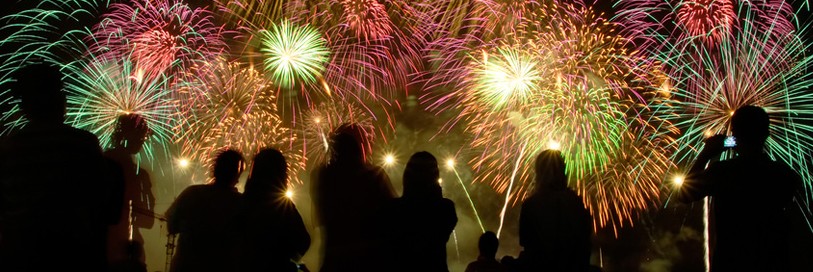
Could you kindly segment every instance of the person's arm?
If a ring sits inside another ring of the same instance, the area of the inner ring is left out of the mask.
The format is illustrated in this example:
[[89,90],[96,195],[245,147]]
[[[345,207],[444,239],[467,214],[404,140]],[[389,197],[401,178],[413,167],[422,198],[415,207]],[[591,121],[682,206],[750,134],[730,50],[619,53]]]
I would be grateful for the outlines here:
[[678,199],[683,202],[687,203],[699,200],[711,193],[711,187],[715,175],[706,169],[707,165],[713,160],[720,157],[724,149],[725,135],[716,135],[708,138],[704,142],[704,147],[699,154],[680,187],[678,191]]

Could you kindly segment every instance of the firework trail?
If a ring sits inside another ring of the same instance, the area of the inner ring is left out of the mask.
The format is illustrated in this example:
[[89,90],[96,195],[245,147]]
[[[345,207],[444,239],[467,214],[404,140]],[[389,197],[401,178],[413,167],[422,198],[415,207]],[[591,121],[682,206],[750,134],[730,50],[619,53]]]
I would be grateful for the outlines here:
[[277,148],[285,154],[291,168],[291,177],[298,182],[297,173],[304,168],[304,159],[299,148],[296,144],[296,135],[287,128],[277,114],[276,101],[273,90],[273,84],[264,77],[261,72],[238,62],[229,62],[223,58],[213,62],[200,65],[188,71],[190,80],[182,83],[178,91],[184,96],[183,112],[186,116],[185,123],[177,127],[183,137],[178,140],[182,145],[185,158],[203,165],[209,165],[217,152],[224,148],[231,148],[242,152],[248,159],[260,150],[267,147]]
[[166,77],[159,76],[133,77],[135,67],[133,63],[127,60],[109,60],[92,58],[89,62],[82,60],[74,62],[66,66],[65,90],[67,91],[67,116],[70,123],[77,128],[88,130],[98,136],[102,147],[107,147],[111,145],[111,137],[116,128],[116,121],[120,115],[137,114],[143,117],[151,133],[143,152],[149,158],[154,158],[156,148],[167,150],[175,137],[173,126],[179,122],[180,115],[177,114],[177,102],[171,98]]
[[109,59],[120,59],[128,56],[139,70],[146,70],[147,74],[158,75],[164,72],[184,71],[199,62],[211,61],[228,47],[222,37],[225,31],[223,27],[214,24],[211,12],[201,8],[193,8],[178,0],[166,0],[140,1],[132,0],[127,3],[110,4],[110,10],[93,29],[93,35],[87,39],[90,44],[90,51],[94,54]]

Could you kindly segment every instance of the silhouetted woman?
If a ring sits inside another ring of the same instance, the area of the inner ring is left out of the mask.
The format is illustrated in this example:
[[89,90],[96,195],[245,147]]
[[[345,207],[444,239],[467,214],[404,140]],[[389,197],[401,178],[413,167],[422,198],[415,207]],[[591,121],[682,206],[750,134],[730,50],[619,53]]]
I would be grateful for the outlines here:
[[433,155],[425,151],[416,153],[409,160],[403,173],[403,196],[395,201],[388,215],[394,217],[392,229],[394,261],[392,269],[400,271],[448,271],[447,264],[446,245],[457,222],[454,204],[451,200],[442,197],[442,193],[439,181],[439,172],[437,160]]
[[310,246],[310,237],[305,227],[302,219],[293,202],[285,196],[288,185],[287,163],[282,153],[275,149],[264,149],[255,156],[251,172],[246,184],[244,193],[245,205],[244,213],[243,262],[241,266],[243,271],[297,271],[296,263]]
[[535,166],[536,172],[536,192],[524,201],[521,209],[519,230],[520,234],[520,244],[523,248],[518,264],[521,271],[588,271],[591,251],[591,218],[582,201],[581,197],[567,187],[567,176],[565,172],[565,162],[560,152],[555,150],[545,150],[538,155]]
[[394,198],[394,193],[388,177],[382,168],[367,163],[370,146],[365,133],[359,125],[345,124],[336,129],[331,138],[331,160],[317,169],[312,174],[312,192],[317,218],[323,232],[324,251],[321,271],[381,271],[380,263],[383,245],[383,240],[379,230],[385,225],[379,220],[382,206]]

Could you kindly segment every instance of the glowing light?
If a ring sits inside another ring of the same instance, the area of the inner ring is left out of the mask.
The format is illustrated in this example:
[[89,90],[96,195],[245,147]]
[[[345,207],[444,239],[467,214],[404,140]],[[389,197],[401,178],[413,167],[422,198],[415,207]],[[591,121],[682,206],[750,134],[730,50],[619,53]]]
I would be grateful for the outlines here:
[[294,195],[293,191],[289,189],[285,193],[285,197],[289,199],[292,199]]
[[455,163],[456,163],[454,159],[452,158],[450,158],[446,160],[445,164],[449,169],[453,169],[455,167]]
[[682,186],[685,180],[684,176],[675,176],[673,179],[673,184],[677,186]]
[[555,140],[550,140],[547,145],[547,148],[553,150],[560,150],[561,148],[561,143]]
[[179,159],[178,162],[178,166],[182,168],[186,168],[190,165],[190,161],[187,159]]
[[384,164],[388,166],[392,166],[396,161],[395,156],[391,154],[386,154],[384,158]]

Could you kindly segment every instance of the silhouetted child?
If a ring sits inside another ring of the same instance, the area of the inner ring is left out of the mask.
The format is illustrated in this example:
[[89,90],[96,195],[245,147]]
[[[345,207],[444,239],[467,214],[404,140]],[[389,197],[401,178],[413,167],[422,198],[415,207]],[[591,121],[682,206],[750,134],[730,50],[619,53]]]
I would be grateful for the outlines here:
[[321,225],[324,255],[320,271],[379,271],[384,245],[379,231],[384,225],[379,219],[381,208],[395,197],[394,191],[387,175],[382,168],[368,164],[367,157],[370,151],[370,144],[366,133],[359,125],[345,124],[336,129],[331,138],[331,154],[330,161],[314,170],[311,177],[314,206],[317,219],[317,224]]
[[106,165],[97,137],[86,131],[77,129],[65,124],[66,96],[62,89],[61,74],[57,68],[46,64],[33,64],[20,69],[14,74],[17,81],[10,86],[15,96],[20,99],[21,109],[28,123],[21,129],[4,138],[0,144],[0,238],[0,271],[47,271],[55,264],[60,264],[59,269],[67,271],[104,271],[107,266],[105,245],[109,220],[111,188],[106,180]]
[[297,271],[297,261],[305,254],[309,247],[311,240],[300,215],[292,200],[286,196],[288,185],[287,163],[282,153],[275,149],[263,149],[254,158],[252,168],[243,193],[245,206],[243,213],[242,229],[244,230],[242,239],[243,243],[242,249],[243,255],[241,266],[242,271],[266,271],[293,272]]
[[502,264],[496,260],[496,255],[499,245],[499,241],[495,233],[487,230],[479,239],[478,246],[480,252],[477,260],[469,264],[464,272],[508,272],[507,268]]
[[770,120],[768,114],[761,108],[753,106],[745,106],[735,111],[731,119],[731,131],[737,143],[733,150],[738,154],[735,158],[717,162],[724,150],[725,135],[716,135],[705,140],[705,144],[690,172],[681,187],[679,197],[684,201],[697,201],[707,196],[711,197],[715,226],[712,233],[717,239],[711,255],[711,271],[788,271],[788,241],[789,223],[788,212],[791,207],[795,191],[801,187],[801,177],[784,163],[775,161],[763,150],[770,133]]
[[392,217],[389,221],[391,226],[384,229],[393,237],[390,244],[394,262],[389,269],[395,271],[448,271],[446,249],[446,245],[457,222],[454,204],[451,200],[442,197],[442,189],[439,183],[439,172],[437,160],[433,155],[425,151],[416,153],[408,160],[403,176],[403,196],[395,200],[391,208],[385,210],[385,216]]
[[171,272],[200,271],[233,271],[237,268],[239,252],[239,241],[238,214],[242,199],[240,194],[235,187],[244,168],[244,159],[239,152],[232,150],[227,150],[219,153],[215,159],[213,169],[214,182],[211,184],[190,186],[181,193],[166,212],[167,222],[169,233],[178,235],[177,247],[172,262]]

